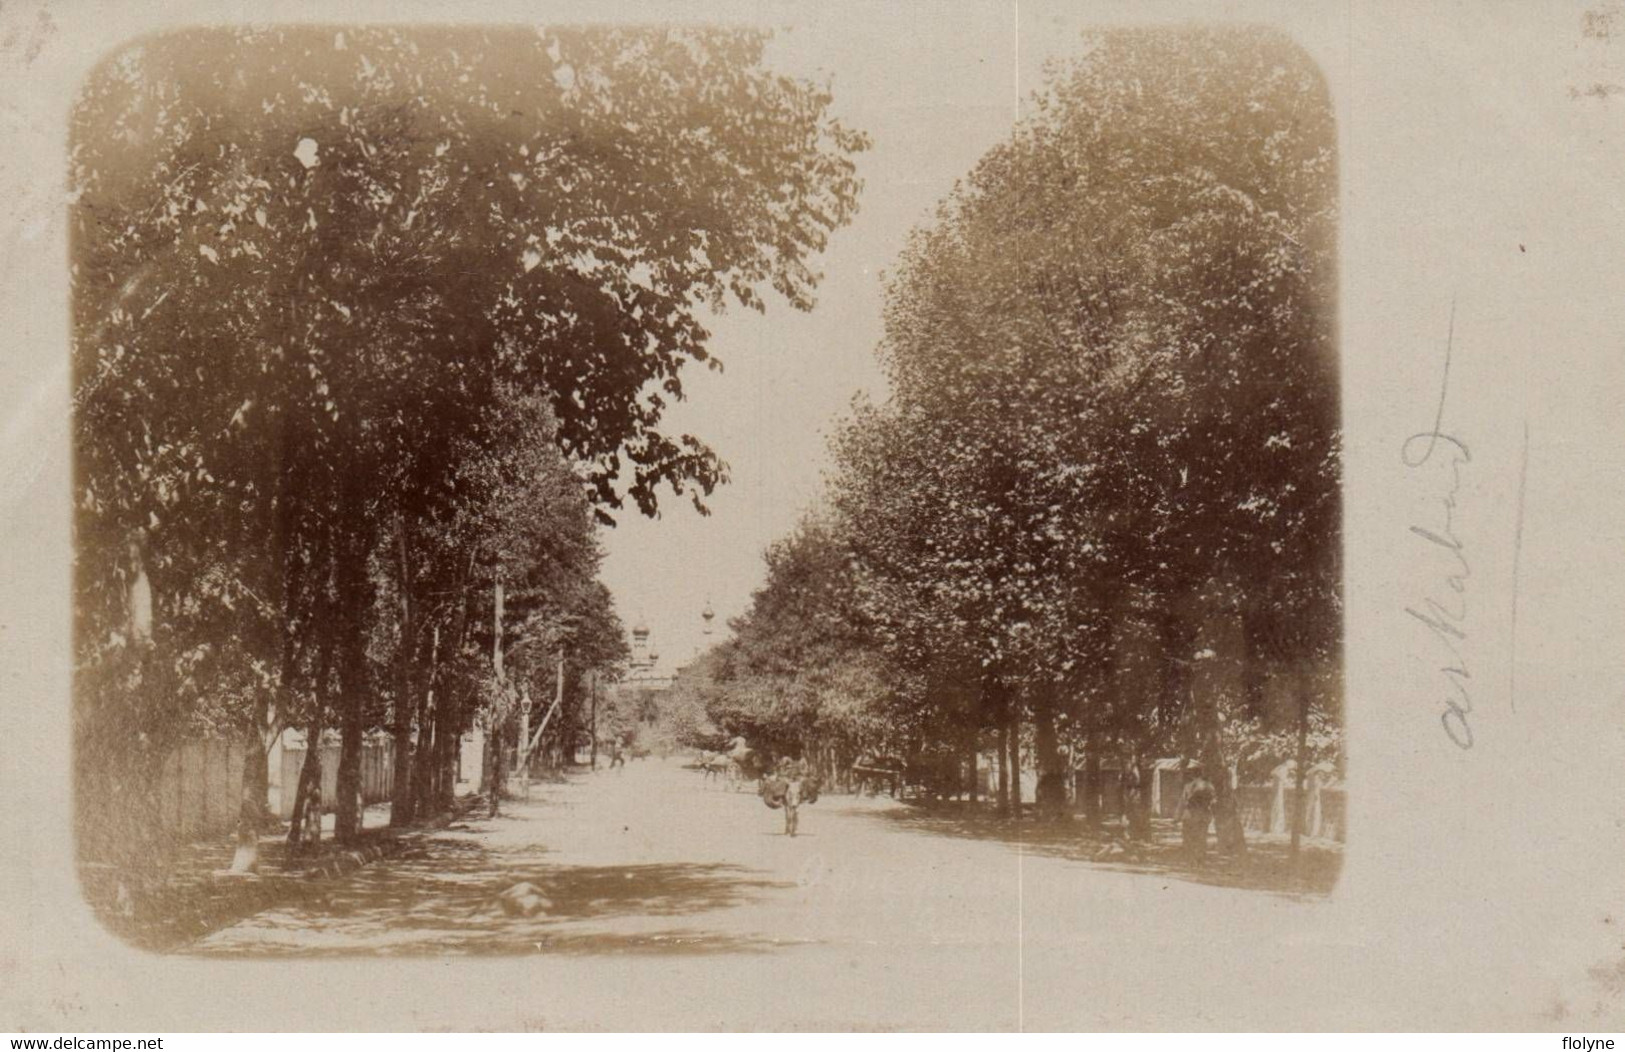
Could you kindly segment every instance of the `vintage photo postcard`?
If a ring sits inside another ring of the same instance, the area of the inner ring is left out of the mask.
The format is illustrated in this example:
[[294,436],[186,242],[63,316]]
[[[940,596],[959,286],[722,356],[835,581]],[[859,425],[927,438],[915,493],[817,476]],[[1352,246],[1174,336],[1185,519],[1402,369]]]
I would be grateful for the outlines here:
[[0,1021],[14,1031],[1617,1030],[1625,1016],[1625,633],[1625,7],[1615,0],[1520,5],[1033,2],[576,4],[547,2],[134,5],[10,0],[0,11],[5,128],[0,485],[5,778]]

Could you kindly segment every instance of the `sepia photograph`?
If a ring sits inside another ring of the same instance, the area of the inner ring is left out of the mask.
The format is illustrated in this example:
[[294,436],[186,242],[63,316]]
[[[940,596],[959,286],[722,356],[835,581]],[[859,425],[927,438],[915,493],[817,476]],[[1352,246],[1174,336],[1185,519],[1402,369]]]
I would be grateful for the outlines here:
[[[747,595],[694,579],[693,559],[648,530],[659,566],[627,589],[605,583],[619,520],[702,515],[739,454],[670,424],[693,372],[728,373],[710,330],[726,312],[844,311],[821,292],[824,248],[862,215],[867,132],[834,115],[836,89],[773,71],[762,32],[653,26],[554,30],[216,29],[167,34],[111,56],[86,86],[73,131],[76,821],[82,886],[99,917],[137,945],[190,954],[709,951],[874,939],[905,960],[922,938],[974,945],[1004,930],[1000,859],[1023,844],[1030,884],[1176,882],[1313,895],[1332,889],[1344,841],[1333,121],[1321,78],[1291,41],[1263,30],[1117,30],[1080,37],[1006,135],[932,202],[881,275],[880,384],[829,426],[824,490],[767,547]],[[826,877],[788,914],[785,893],[812,864]],[[886,909],[889,891],[913,885],[910,911]]]
[[[1457,770],[1517,783],[1553,754],[1613,780],[1539,731],[1510,763],[1519,709],[1547,704],[1556,658],[1519,675],[1518,655],[1557,629],[1533,586],[1519,605],[1524,540],[1554,508],[1527,413],[1472,430],[1470,392],[1517,387],[1460,356],[1495,311],[1459,269],[1412,307],[1409,350],[1370,339],[1373,220],[1345,229],[1348,203],[1396,154],[1368,147],[1359,88],[1333,91],[1358,65],[1343,6],[1308,31],[1181,6],[1144,19],[1057,6],[966,3],[727,11],[673,5],[612,17],[194,18],[107,38],[65,97],[51,211],[64,245],[62,401],[17,411],[7,432],[58,435],[65,581],[60,650],[14,635],[62,671],[55,764],[16,739],[20,776],[56,809],[62,868],[26,852],[10,887],[54,886],[62,906],[29,914],[121,975],[149,973],[195,1030],[1264,1030],[1617,1026],[1625,995],[1621,913],[1587,912],[1584,979],[1490,925],[1462,937],[1432,905],[1450,894],[1430,873],[1452,855],[1477,878],[1542,881],[1534,853],[1455,846],[1430,830],[1467,824],[1440,801],[1510,816],[1487,837],[1540,827],[1541,775],[1508,799],[1452,794]],[[1500,979],[1441,1003],[1453,965],[1423,963],[1429,939],[1545,976],[1512,1008]],[[1600,789],[1613,837],[1567,871],[1587,904],[1618,856],[1619,794]],[[1562,14],[1575,49],[1625,41],[1625,13],[1594,5]],[[6,1025],[63,1028],[88,1010],[64,993]],[[1351,448],[1395,480],[1354,515]],[[60,36],[47,5],[6,57],[25,66]],[[345,1004],[312,1018],[196,986],[209,975],[289,1005]],[[1432,251],[1416,224],[1384,215],[1398,251]],[[1350,595],[1378,577],[1405,590],[1351,612]],[[7,453],[8,498],[46,470]],[[1509,895],[1504,920],[1530,933],[1537,907]],[[1363,889],[1345,894],[1345,854],[1371,864]],[[1619,106],[1583,83],[1556,105]],[[1485,507],[1500,515],[1494,559],[1483,548]],[[6,607],[41,588],[16,575]],[[1411,568],[1372,570],[1374,550]]]

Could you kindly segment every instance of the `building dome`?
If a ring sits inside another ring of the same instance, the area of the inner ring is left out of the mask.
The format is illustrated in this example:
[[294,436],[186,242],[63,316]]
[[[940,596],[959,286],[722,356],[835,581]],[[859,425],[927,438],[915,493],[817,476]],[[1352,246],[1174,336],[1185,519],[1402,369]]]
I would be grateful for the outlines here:
[[641,640],[647,639],[650,633],[650,629],[644,621],[640,619],[636,625],[632,628],[632,633],[635,638]]

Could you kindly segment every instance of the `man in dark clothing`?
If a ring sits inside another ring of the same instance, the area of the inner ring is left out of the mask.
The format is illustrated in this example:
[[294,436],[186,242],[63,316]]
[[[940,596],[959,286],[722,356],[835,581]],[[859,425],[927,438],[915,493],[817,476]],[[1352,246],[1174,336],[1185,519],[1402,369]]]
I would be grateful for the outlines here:
[[1217,795],[1215,786],[1207,780],[1200,764],[1193,764],[1187,767],[1185,783],[1178,809],[1178,819],[1181,825],[1183,846],[1188,857],[1193,863],[1200,864],[1205,860],[1207,848],[1207,832],[1213,820],[1213,810]]
[[1151,837],[1150,810],[1145,795],[1145,778],[1138,753],[1132,755],[1129,762],[1122,772],[1121,779],[1126,832],[1131,839],[1149,841]]

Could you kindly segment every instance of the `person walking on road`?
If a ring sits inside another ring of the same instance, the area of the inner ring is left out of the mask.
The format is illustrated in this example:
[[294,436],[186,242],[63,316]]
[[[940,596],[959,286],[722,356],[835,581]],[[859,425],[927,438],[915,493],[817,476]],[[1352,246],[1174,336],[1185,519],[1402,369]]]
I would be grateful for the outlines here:
[[802,796],[802,787],[800,778],[793,775],[786,779],[786,787],[784,795],[785,829],[786,836],[795,837],[797,833],[799,814],[799,808]]
[[799,825],[799,807],[804,803],[813,803],[818,795],[816,781],[808,778],[801,763],[786,758],[780,762],[776,770],[763,779],[761,787],[761,796],[769,808],[783,810],[785,818],[785,836],[796,837]]

